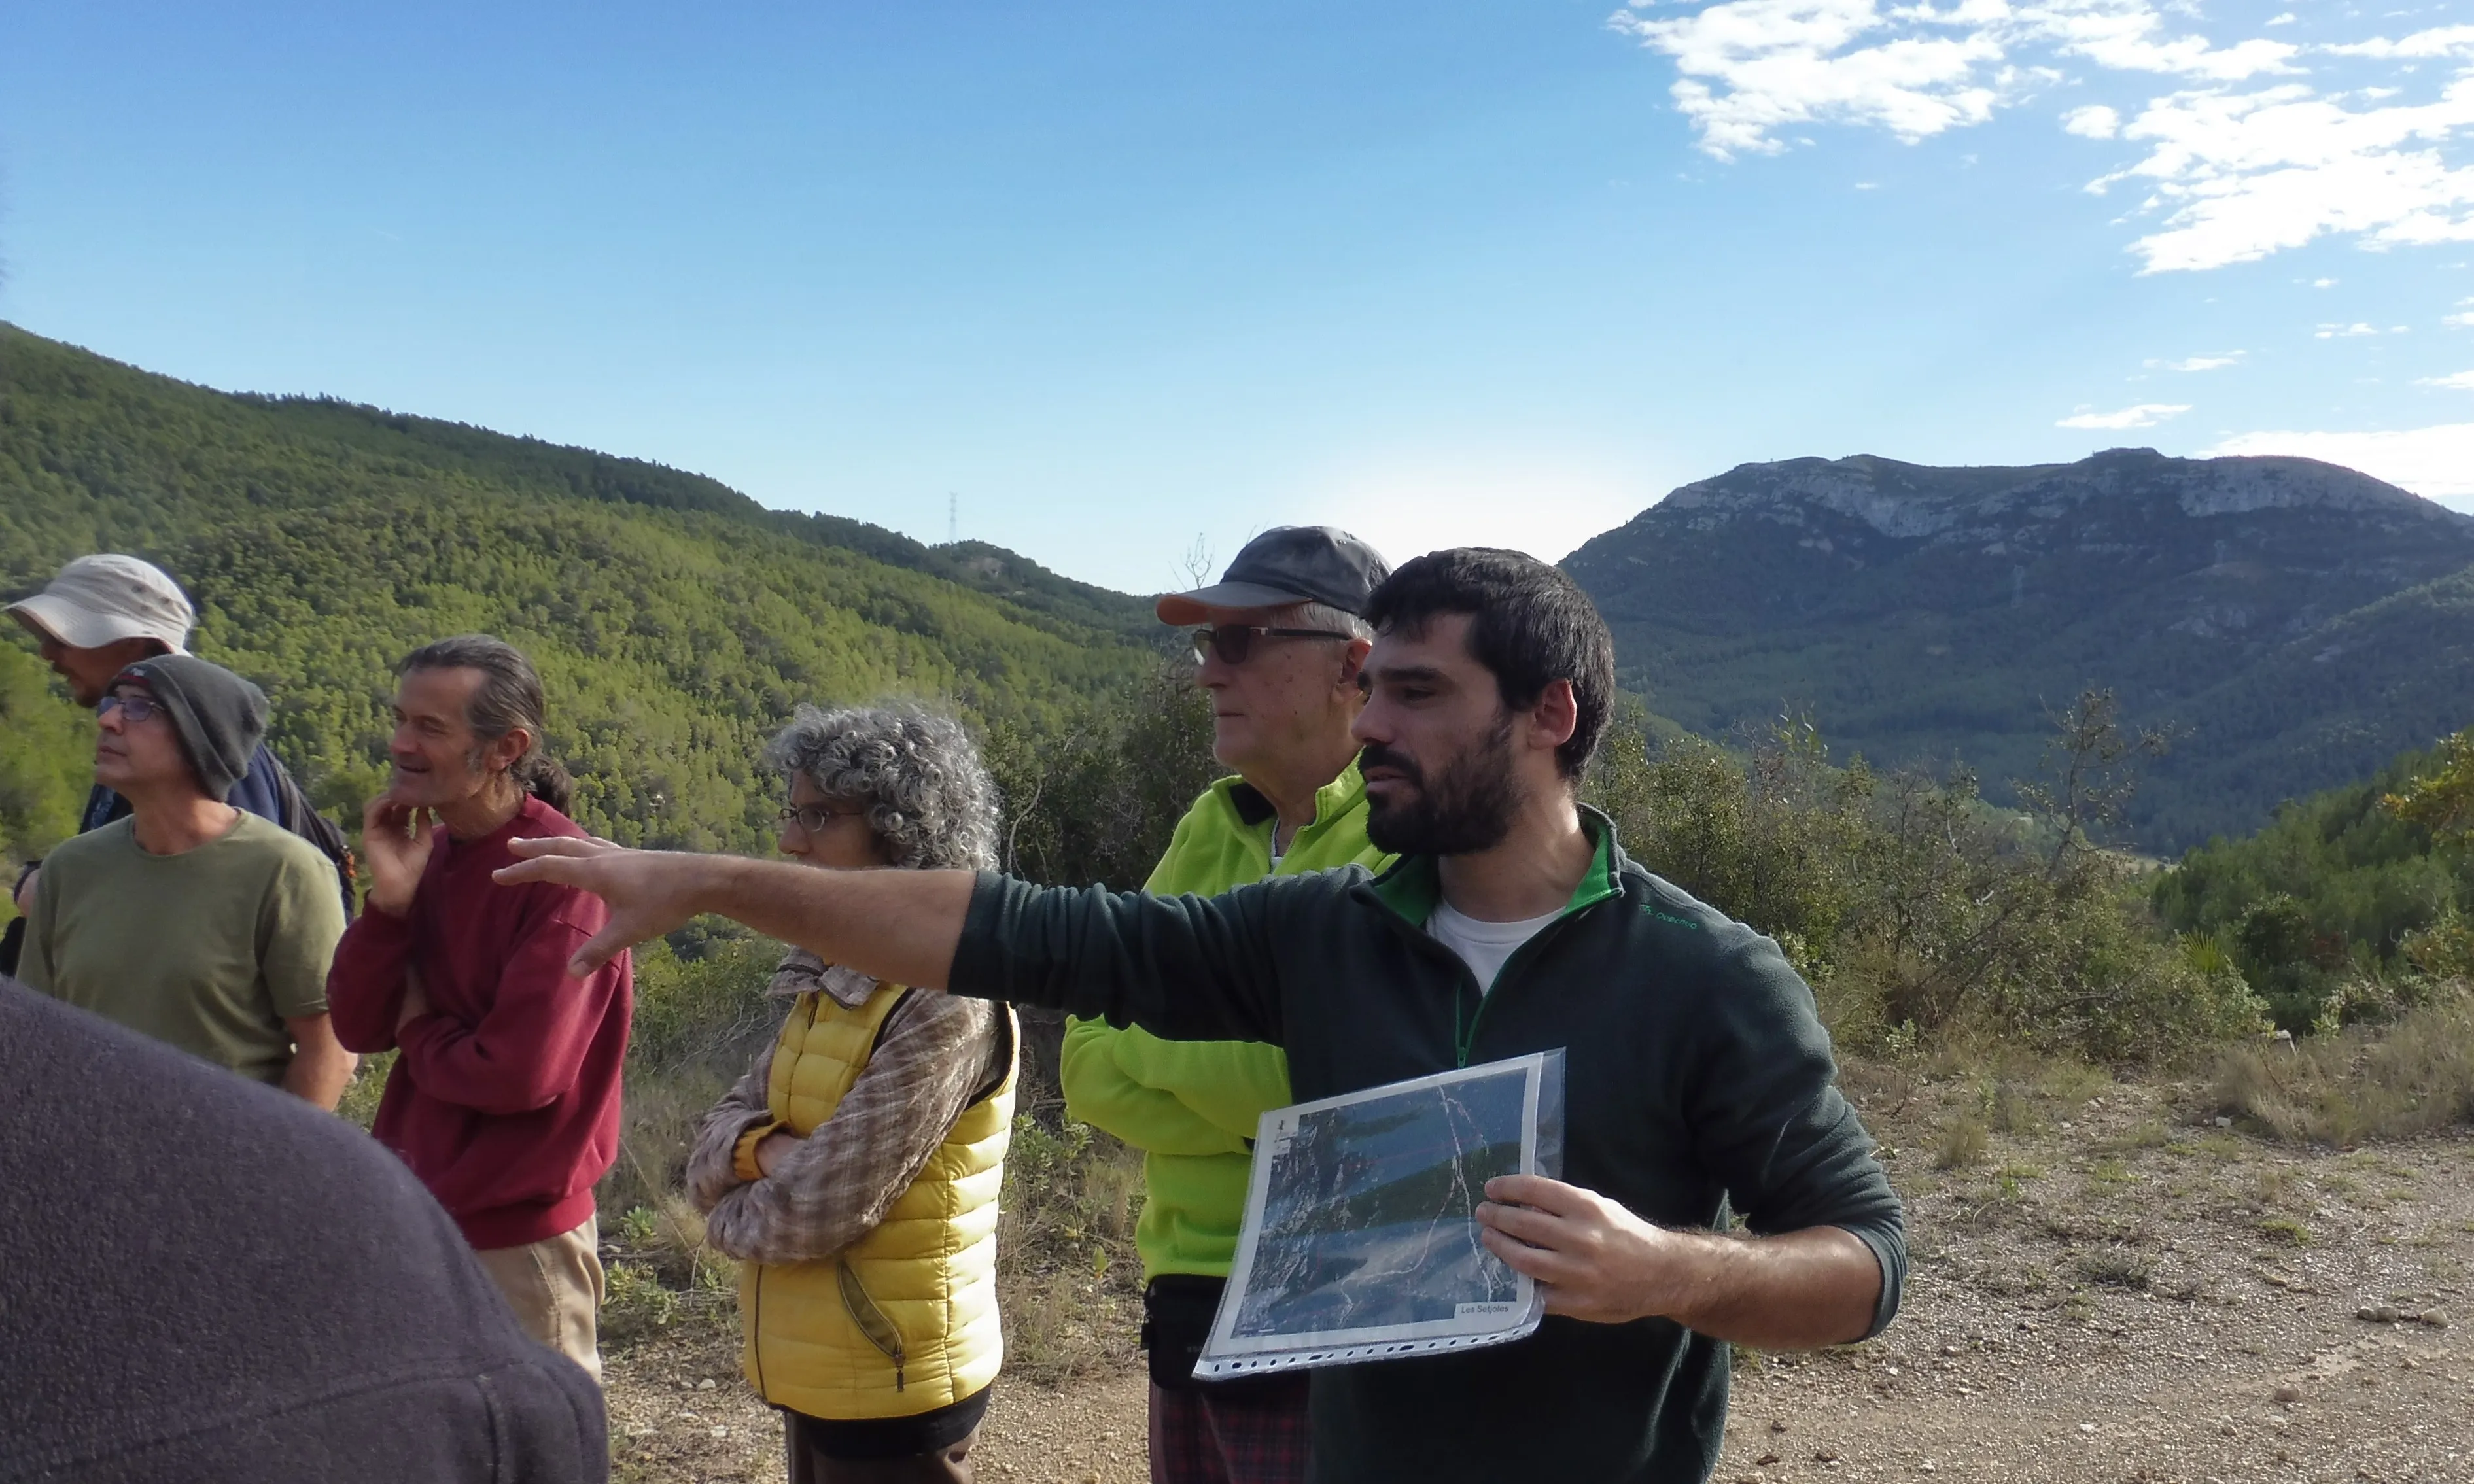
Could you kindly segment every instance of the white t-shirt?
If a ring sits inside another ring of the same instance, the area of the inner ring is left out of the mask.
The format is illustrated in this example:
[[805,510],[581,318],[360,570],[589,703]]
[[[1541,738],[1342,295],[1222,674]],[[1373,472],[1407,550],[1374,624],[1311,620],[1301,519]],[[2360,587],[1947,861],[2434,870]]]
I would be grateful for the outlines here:
[[1439,900],[1426,923],[1426,931],[1438,941],[1452,949],[1471,969],[1483,990],[1489,990],[1506,961],[1524,943],[1562,914],[1561,910],[1527,919],[1494,922],[1471,918]]

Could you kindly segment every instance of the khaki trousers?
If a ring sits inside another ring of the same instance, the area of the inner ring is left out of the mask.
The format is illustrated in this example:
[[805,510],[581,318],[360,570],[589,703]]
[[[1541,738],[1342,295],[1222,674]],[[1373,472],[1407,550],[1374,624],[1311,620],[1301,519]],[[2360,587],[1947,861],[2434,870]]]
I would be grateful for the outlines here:
[[604,1273],[597,1255],[597,1220],[590,1216],[584,1224],[568,1232],[521,1247],[475,1251],[481,1266],[503,1294],[523,1330],[532,1338],[583,1366],[598,1382],[601,1373],[597,1343],[597,1310],[604,1295]]

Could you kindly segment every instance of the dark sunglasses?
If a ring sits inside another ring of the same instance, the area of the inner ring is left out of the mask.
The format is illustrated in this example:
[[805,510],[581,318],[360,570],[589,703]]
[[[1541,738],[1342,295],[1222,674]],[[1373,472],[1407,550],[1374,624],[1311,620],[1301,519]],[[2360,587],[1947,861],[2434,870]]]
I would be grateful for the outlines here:
[[845,809],[837,810],[813,804],[807,806],[784,807],[777,812],[777,819],[785,824],[795,822],[803,832],[811,836],[820,835],[832,819],[838,817],[858,817],[865,814],[864,810]]
[[1229,666],[1242,665],[1249,657],[1256,636],[1280,639],[1321,639],[1348,641],[1357,637],[1345,632],[1296,628],[1225,624],[1196,629],[1192,637],[1194,652],[1198,665],[1213,654]]
[[161,704],[150,696],[140,693],[115,693],[105,695],[96,707],[98,715],[117,709],[125,724],[142,724],[165,710]]

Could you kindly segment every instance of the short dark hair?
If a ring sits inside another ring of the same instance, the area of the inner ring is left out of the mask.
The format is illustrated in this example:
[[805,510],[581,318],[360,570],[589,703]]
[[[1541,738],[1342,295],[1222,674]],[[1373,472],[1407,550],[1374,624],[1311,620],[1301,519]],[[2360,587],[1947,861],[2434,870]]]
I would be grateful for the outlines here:
[[1459,548],[1428,553],[1404,563],[1374,590],[1364,615],[1378,632],[1419,633],[1437,614],[1465,614],[1473,619],[1467,635],[1469,653],[1494,676],[1502,703],[1512,711],[1527,711],[1556,679],[1570,682],[1576,708],[1575,731],[1557,750],[1558,769],[1567,781],[1582,777],[1604,729],[1615,691],[1613,645],[1607,624],[1588,596],[1562,570],[1522,553],[1495,548]]
[[571,801],[572,780],[562,765],[545,755],[546,709],[544,687],[525,654],[494,636],[474,633],[436,641],[406,655],[395,669],[399,676],[428,669],[472,669],[483,675],[467,705],[466,720],[482,743],[494,742],[521,724],[527,731],[531,746],[510,768],[511,778],[534,796],[564,814]]

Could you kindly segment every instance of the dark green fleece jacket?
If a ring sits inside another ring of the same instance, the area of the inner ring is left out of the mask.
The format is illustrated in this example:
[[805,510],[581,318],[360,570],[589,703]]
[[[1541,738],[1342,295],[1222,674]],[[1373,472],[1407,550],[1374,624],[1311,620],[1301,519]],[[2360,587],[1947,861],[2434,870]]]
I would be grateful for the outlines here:
[[[1434,860],[1410,857],[1376,878],[1361,866],[1267,881],[1208,899],[1040,888],[990,874],[980,879],[950,980],[956,992],[1056,1008],[1177,1039],[1255,1039],[1286,1048],[1295,1096],[1309,1100],[1534,1051],[1565,1050],[1565,1178],[1663,1226],[1710,1227],[1730,1208],[1756,1233],[1837,1225],[1865,1241],[1882,1266],[1876,1331],[1895,1313],[1905,1267],[1901,1206],[1870,1154],[1872,1143],[1833,1083],[1834,1066],[1808,990],[1773,943],[1628,862],[1604,815],[1589,813],[1598,855],[1561,916],[1515,954],[1489,991],[1422,927],[1440,895]],[[1551,1317],[1531,1339],[1489,1349],[1319,1370],[1313,1377],[1313,1479],[1331,1484],[1400,1480],[1671,1481],[1704,1479],[1718,1457],[1727,1401],[1728,1347],[1661,1319],[1605,1326]]]

